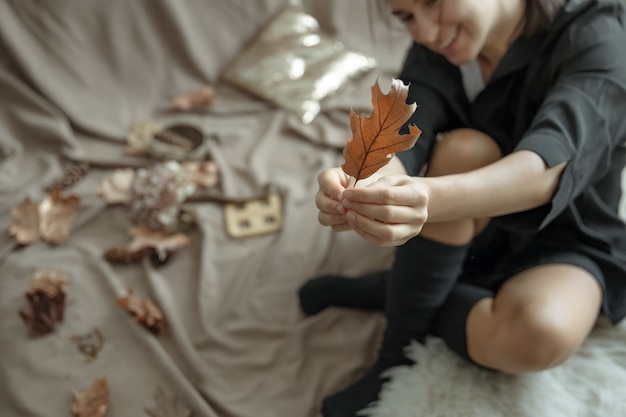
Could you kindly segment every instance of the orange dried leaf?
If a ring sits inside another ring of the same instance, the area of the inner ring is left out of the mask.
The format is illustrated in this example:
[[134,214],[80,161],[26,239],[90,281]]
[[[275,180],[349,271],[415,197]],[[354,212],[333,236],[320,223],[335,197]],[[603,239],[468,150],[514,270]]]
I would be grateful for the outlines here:
[[22,245],[26,245],[31,244],[39,240],[40,236],[39,229],[39,210],[38,205],[33,202],[29,197],[26,197],[22,203],[12,208],[12,213],[15,219],[11,221],[8,227],[8,231],[11,236],[14,236],[17,242]]
[[41,236],[47,241],[54,244],[62,243],[68,239],[76,217],[80,203],[79,197],[72,195],[67,197],[63,197],[59,188],[54,188],[50,192],[39,205],[40,226],[39,224]]
[[116,298],[116,303],[127,311],[130,315],[134,317],[137,322],[142,325],[155,335],[159,335],[165,328],[165,320],[162,311],[149,299],[142,299],[134,295],[133,290],[129,288],[128,295]]
[[343,151],[345,162],[342,166],[343,171],[357,180],[367,178],[388,163],[396,152],[404,151],[413,147],[421,131],[416,125],[409,125],[409,134],[400,134],[399,131],[409,119],[417,107],[415,103],[407,105],[408,88],[402,81],[393,79],[389,94],[383,94],[377,80],[372,87],[372,98],[373,110],[371,116],[357,115],[354,111],[350,111],[350,123],[353,136],[349,139]]
[[133,236],[133,240],[128,244],[127,248],[131,251],[137,251],[146,248],[153,248],[160,260],[166,259],[168,252],[172,252],[191,243],[191,239],[183,233],[170,233],[159,231],[155,231],[146,226],[142,225],[131,229],[131,235]]
[[89,388],[83,392],[73,390],[74,401],[71,407],[71,410],[76,417],[105,417],[109,407],[109,393],[107,380],[104,376],[95,380]]

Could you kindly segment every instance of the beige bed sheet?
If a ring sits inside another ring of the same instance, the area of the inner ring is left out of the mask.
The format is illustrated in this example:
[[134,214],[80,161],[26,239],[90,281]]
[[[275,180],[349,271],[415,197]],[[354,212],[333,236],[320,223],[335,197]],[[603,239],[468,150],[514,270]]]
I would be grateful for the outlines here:
[[[311,276],[331,272],[354,276],[389,265],[393,251],[370,246],[351,233],[335,234],[317,224],[314,202],[317,172],[341,163],[341,148],[349,134],[348,109],[370,110],[369,87],[378,75],[383,83],[396,73],[408,44],[404,35],[375,16],[376,25],[371,29],[363,1],[305,1],[324,28],[349,45],[381,58],[380,69],[347,85],[342,93],[324,102],[322,112],[313,124],[304,127],[296,118],[219,82],[220,71],[284,2],[219,0],[70,1],[1,0],[0,5],[0,225],[8,225],[11,208],[27,196],[41,200],[47,186],[61,175],[64,160],[90,161],[90,174],[69,191],[81,197],[81,208],[69,242],[55,247],[42,242],[20,249],[6,233],[0,233],[0,417],[37,417],[70,416],[71,389],[85,390],[96,377],[107,377],[112,398],[108,417],[141,416],[159,385],[178,398],[199,416],[242,417],[317,417],[321,399],[365,369],[373,358],[382,323],[381,314],[330,310],[310,319],[302,316],[297,305],[297,288]],[[222,204],[211,201],[187,204],[197,215],[198,225],[191,233],[192,245],[179,251],[164,267],[157,268],[148,263],[115,267],[102,259],[104,249],[128,240],[129,214],[123,206],[108,206],[97,193],[99,181],[117,167],[143,167],[151,161],[125,154],[125,137],[133,122],[148,118],[164,121],[191,121],[215,136],[210,146],[223,178],[220,194],[228,198],[247,198],[270,186],[279,191],[284,199],[284,225],[278,233],[238,240],[225,233]],[[16,312],[23,306],[27,279],[37,269],[57,269],[69,277],[66,318],[53,334],[31,338]],[[131,286],[137,295],[151,297],[164,311],[169,329],[159,337],[152,336],[113,302]],[[216,102],[210,112],[172,115],[162,111],[172,96],[208,83],[216,84]],[[68,338],[97,327],[105,337],[104,348],[96,359],[87,364]]]

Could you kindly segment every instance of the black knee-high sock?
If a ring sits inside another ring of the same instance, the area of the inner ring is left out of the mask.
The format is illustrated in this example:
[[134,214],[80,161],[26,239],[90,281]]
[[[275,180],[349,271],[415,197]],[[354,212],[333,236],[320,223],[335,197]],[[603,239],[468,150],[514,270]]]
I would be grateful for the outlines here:
[[352,308],[366,310],[383,310],[385,301],[386,285],[388,271],[381,271],[358,278],[350,278],[333,275],[326,275],[311,279],[301,287],[298,294],[302,311],[308,315],[316,314],[330,306]]
[[432,334],[442,338],[450,349],[470,362],[474,363],[468,354],[467,347],[467,340],[466,327],[467,319],[472,308],[483,298],[494,297],[494,291],[481,287],[466,283],[459,282],[454,286],[447,299],[437,313],[433,322],[432,329]]
[[413,340],[422,341],[430,329],[434,315],[439,308],[443,304],[458,278],[469,245],[455,246],[440,243],[418,236],[397,249],[395,261],[389,276],[385,309],[385,315],[387,322],[377,362],[359,381],[340,392],[325,399],[322,408],[323,417],[356,417],[358,412],[377,399],[381,388],[385,380],[380,375],[391,367],[410,363],[404,353],[405,347]]

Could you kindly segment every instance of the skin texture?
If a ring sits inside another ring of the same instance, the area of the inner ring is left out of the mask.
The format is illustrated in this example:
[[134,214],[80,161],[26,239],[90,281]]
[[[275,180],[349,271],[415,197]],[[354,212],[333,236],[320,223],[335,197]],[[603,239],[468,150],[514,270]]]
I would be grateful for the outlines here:
[[[318,176],[319,190],[316,197],[319,223],[339,231],[352,230],[365,239],[380,246],[398,246],[419,234],[440,242],[451,244],[465,244],[484,228],[490,217],[527,210],[549,203],[558,188],[560,176],[567,163],[549,168],[536,153],[528,151],[515,152],[503,158],[492,139],[482,133],[465,128],[446,133],[436,145],[425,177],[409,177],[399,159],[395,158],[377,173],[349,188],[349,177],[339,168],[328,169]],[[494,297],[481,300],[471,311],[466,325],[469,356],[476,362],[487,367],[509,373],[536,371],[558,365],[578,349],[595,323],[601,306],[602,294],[599,284],[588,272],[572,265],[556,264],[531,268],[510,278]],[[413,39],[445,57],[456,66],[478,58],[486,81],[519,31],[525,2],[521,0],[388,0],[392,13],[403,21]]]

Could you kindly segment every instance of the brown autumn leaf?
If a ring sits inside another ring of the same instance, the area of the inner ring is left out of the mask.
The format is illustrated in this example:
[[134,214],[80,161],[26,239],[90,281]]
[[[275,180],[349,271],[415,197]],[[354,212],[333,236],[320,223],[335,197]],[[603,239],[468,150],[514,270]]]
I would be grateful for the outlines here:
[[32,201],[29,197],[26,197],[23,202],[18,205],[13,207],[11,211],[14,218],[9,224],[8,229],[9,234],[15,237],[16,241],[21,245],[28,245],[34,243],[39,240],[40,236],[39,229],[39,209],[37,204]]
[[104,376],[96,379],[88,389],[82,392],[74,390],[72,392],[74,399],[74,401],[71,406],[71,410],[76,417],[105,417],[109,407],[109,393],[107,380]]
[[164,391],[162,387],[158,386],[154,396],[155,406],[150,408],[146,407],[144,409],[147,414],[152,417],[191,417],[193,413],[191,410],[179,404],[179,402],[174,395],[169,395]]
[[131,234],[134,238],[127,246],[128,250],[133,251],[137,251],[146,248],[154,249],[159,259],[163,260],[168,257],[168,253],[172,252],[191,243],[191,239],[184,233],[171,233],[160,231],[155,231],[144,225],[140,225],[131,229]]
[[200,188],[208,188],[217,186],[220,180],[219,173],[219,167],[215,161],[188,161],[182,163],[181,166],[182,171],[186,174],[190,181]]
[[55,187],[50,192],[39,205],[39,215],[40,221],[39,228],[42,238],[50,243],[57,244],[63,243],[68,239],[76,217],[80,203],[79,197],[72,195],[65,197],[61,196],[61,190]]
[[371,89],[373,109],[371,116],[358,115],[351,109],[350,116],[350,123],[353,136],[348,140],[343,152],[345,161],[341,168],[349,175],[358,180],[366,178],[388,163],[396,152],[407,150],[413,147],[421,131],[416,125],[409,125],[409,134],[400,134],[399,130],[407,122],[414,112],[417,106],[415,103],[407,104],[408,88],[401,80],[392,79],[391,87],[388,94],[383,94],[377,80]]
[[66,303],[66,294],[63,287],[69,283],[69,279],[63,274],[57,271],[51,270],[37,270],[32,275],[28,285],[28,288],[24,295],[28,303],[28,308],[21,309],[18,313],[33,335],[38,336],[45,335],[54,331],[57,324],[63,322]]
[[177,95],[172,99],[171,106],[173,110],[184,112],[192,111],[204,108],[208,108],[212,106],[214,97],[214,88],[208,84],[191,91]]
[[133,290],[129,288],[128,295],[116,298],[116,303],[127,311],[130,315],[134,317],[136,321],[157,336],[165,329],[165,319],[161,310],[148,298],[142,299],[134,295]]

